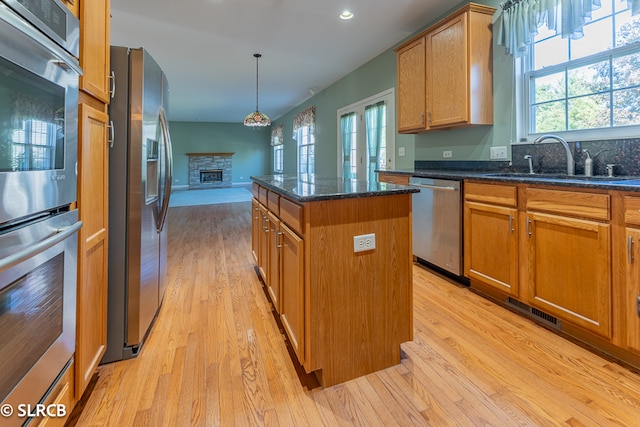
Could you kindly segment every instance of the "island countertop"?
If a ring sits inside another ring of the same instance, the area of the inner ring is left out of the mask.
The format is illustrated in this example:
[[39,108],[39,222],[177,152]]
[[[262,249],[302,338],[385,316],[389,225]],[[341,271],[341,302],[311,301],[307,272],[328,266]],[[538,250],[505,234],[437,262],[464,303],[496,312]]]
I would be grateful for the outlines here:
[[418,192],[418,189],[399,185],[375,181],[374,182],[317,175],[307,175],[286,174],[282,175],[250,176],[251,180],[271,190],[295,201],[302,202],[337,199],[369,197],[403,194]]

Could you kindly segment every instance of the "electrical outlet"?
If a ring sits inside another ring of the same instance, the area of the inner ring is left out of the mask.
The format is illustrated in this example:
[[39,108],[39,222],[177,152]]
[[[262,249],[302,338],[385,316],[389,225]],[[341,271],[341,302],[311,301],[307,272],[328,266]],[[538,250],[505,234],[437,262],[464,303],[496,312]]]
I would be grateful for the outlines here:
[[369,234],[354,236],[354,253],[372,250],[376,248],[375,234],[371,233],[373,234]]
[[402,157],[403,156],[405,156],[405,147],[399,147],[398,151],[398,155]]
[[447,150],[443,151],[443,158],[452,158],[452,151],[450,150]]
[[495,147],[490,147],[490,159],[494,159],[506,160],[507,158],[507,147],[505,146],[493,146]]
[[177,178],[175,178],[174,181],[175,183],[179,183],[179,179]]

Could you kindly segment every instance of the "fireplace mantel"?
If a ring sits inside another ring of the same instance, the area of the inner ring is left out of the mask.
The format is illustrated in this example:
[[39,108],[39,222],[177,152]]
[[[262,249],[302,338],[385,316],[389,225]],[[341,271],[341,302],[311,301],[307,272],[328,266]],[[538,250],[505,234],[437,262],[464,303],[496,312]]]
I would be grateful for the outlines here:
[[191,156],[220,156],[222,157],[227,156],[231,156],[235,153],[221,152],[212,152],[208,153],[186,153],[186,155]]

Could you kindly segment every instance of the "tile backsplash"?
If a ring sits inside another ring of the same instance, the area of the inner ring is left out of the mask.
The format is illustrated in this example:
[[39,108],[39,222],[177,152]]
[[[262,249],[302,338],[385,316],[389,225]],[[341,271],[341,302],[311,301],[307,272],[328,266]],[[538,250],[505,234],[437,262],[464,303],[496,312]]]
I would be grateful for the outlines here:
[[[593,161],[593,175],[606,175],[606,164],[614,164],[614,175],[618,176],[631,175],[640,175],[640,138],[597,141],[575,141],[569,143],[575,162],[575,175],[583,175],[585,162],[587,157],[583,150],[587,149]],[[566,173],[566,155],[564,147],[559,143],[548,143],[544,142],[540,144],[512,144],[512,165],[509,169],[515,172],[528,172],[529,168],[525,155],[531,155],[534,171],[538,173]]]

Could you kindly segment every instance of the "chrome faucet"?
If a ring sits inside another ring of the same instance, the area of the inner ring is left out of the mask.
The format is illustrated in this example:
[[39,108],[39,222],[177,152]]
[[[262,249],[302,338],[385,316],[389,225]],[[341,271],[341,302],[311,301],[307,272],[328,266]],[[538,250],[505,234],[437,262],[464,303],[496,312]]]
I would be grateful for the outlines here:
[[562,144],[565,149],[566,153],[567,163],[567,175],[575,175],[575,164],[574,159],[569,146],[566,140],[558,136],[550,134],[540,136],[533,141],[534,144],[540,143],[544,140],[548,139],[552,139]]

